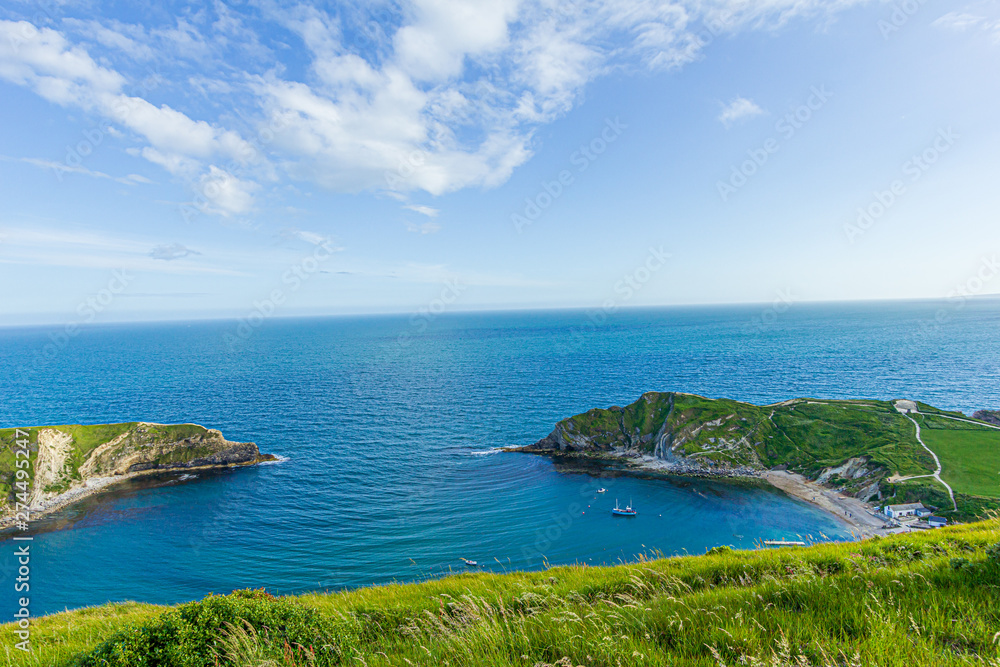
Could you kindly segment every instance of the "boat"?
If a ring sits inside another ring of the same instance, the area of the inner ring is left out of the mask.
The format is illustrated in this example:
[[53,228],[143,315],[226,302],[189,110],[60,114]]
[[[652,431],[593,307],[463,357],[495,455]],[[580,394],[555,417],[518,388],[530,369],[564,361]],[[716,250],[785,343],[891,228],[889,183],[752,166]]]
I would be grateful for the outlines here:
[[783,540],[764,540],[764,544],[767,546],[806,546],[806,542],[802,541],[793,541],[787,540],[781,539]]
[[597,490],[597,493],[605,493],[606,491],[606,489],[602,487]]
[[474,567],[479,565],[477,561],[464,558],[459,558],[468,566]]
[[616,498],[616,505],[612,510],[612,514],[618,516],[635,516],[638,514],[637,510],[633,509],[631,505],[631,498],[629,504],[624,508],[620,508]]

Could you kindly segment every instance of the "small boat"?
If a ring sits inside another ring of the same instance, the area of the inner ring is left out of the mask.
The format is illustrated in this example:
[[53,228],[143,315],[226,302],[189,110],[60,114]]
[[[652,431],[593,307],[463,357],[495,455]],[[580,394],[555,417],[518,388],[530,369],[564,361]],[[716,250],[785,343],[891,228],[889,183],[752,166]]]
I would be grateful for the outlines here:
[[635,516],[638,514],[637,510],[633,509],[631,505],[631,499],[629,504],[624,508],[620,508],[616,498],[616,505],[612,510],[612,514],[618,516]]
[[605,493],[606,491],[606,489],[602,487],[597,490],[597,493]]
[[478,562],[477,561],[464,558],[460,558],[467,566],[474,567],[478,566]]
[[802,541],[795,541],[787,540],[781,539],[783,540],[764,540],[764,544],[767,546],[806,546],[806,542]]

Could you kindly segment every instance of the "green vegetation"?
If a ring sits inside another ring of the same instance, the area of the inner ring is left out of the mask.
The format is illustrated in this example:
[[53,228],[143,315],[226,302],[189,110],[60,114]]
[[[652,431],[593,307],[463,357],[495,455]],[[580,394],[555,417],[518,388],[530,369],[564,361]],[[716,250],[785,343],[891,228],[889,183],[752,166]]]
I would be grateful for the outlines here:
[[921,416],[922,438],[941,460],[942,470],[941,476],[958,493],[987,497],[1000,497],[1000,430],[963,422],[930,416]]
[[904,475],[926,474],[934,470],[933,460],[916,440],[913,425],[887,401],[821,401],[798,399],[771,406],[759,406],[727,399],[711,399],[689,394],[649,392],[630,406],[596,409],[560,422],[549,441],[561,439],[579,450],[623,447],[651,454],[664,447],[683,456],[720,465],[770,467],[782,464],[813,477],[826,468],[839,466],[852,457],[865,457],[875,466]]
[[717,549],[704,556],[670,558],[614,567],[559,567],[540,572],[503,574],[471,573],[418,584],[381,586],[341,593],[279,598],[249,591],[169,608],[130,604],[85,609],[37,619],[32,630],[33,653],[26,657],[8,646],[5,665],[138,667],[388,665],[578,666],[596,667],[760,665],[764,666],[857,665],[902,666],[1000,665],[1000,605],[995,604],[1000,575],[1000,520],[857,542],[765,551]]
[[930,475],[936,468],[933,458],[917,441],[915,425],[890,402],[873,400],[830,400],[796,399],[769,406],[759,406],[727,399],[711,399],[690,394],[649,392],[629,406],[593,410],[561,421],[549,436],[524,450],[576,452],[591,455],[622,451],[652,455],[676,465],[680,472],[743,472],[783,466],[814,479],[820,479],[864,500],[875,498],[891,503],[921,501],[961,520],[973,520],[1000,506],[1000,430],[952,419],[966,416],[918,403],[925,441],[941,457],[943,478],[955,489],[958,509],[955,513],[943,486],[927,478],[891,483],[888,478]]
[[[185,463],[215,454],[237,444],[227,442],[217,433],[193,424],[166,425],[132,422],[128,423],[89,425],[67,425],[0,429],[0,513],[11,508],[15,500],[15,492],[31,488],[30,493],[57,494],[83,482],[85,465],[91,474],[119,474],[121,465],[146,464],[165,466]],[[16,486],[16,443],[18,430],[27,436],[30,451],[28,472],[31,485],[22,479],[20,490]],[[39,434],[50,436],[45,466],[39,466]],[[256,447],[241,452],[236,458],[257,457]],[[98,452],[100,447],[119,438],[113,451]],[[38,470],[49,469],[47,474],[38,475]],[[26,503],[27,495],[23,493],[20,502]]]

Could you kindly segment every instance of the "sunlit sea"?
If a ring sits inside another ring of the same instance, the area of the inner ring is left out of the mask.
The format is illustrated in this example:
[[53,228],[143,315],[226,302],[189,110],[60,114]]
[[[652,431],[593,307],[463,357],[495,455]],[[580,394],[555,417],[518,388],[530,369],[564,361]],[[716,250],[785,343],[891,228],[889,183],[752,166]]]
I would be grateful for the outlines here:
[[[467,569],[459,558],[477,559],[483,569],[502,571],[572,563],[609,564],[653,554],[700,553],[720,543],[748,549],[768,538],[846,539],[850,537],[839,520],[774,489],[707,480],[623,476],[610,469],[579,472],[537,455],[498,452],[498,447],[531,443],[547,435],[559,419],[593,408],[628,404],[648,390],[675,390],[766,404],[799,396],[830,398],[911,398],[967,412],[1000,404],[1000,300],[980,300],[963,304],[930,302],[684,308],[622,311],[605,317],[583,311],[443,314],[435,317],[383,316],[269,320],[251,328],[224,321],[93,326],[70,338],[58,327],[0,329],[0,426],[134,421],[193,422],[220,429],[229,440],[254,442],[283,461],[251,468],[191,475],[173,474],[126,486],[36,522],[33,532],[30,590],[32,615],[120,600],[173,603],[247,587],[263,587],[281,594],[417,580]],[[14,542],[0,542],[0,614],[9,618],[16,600]],[[617,518],[609,513],[616,499],[639,508],[638,518]]]

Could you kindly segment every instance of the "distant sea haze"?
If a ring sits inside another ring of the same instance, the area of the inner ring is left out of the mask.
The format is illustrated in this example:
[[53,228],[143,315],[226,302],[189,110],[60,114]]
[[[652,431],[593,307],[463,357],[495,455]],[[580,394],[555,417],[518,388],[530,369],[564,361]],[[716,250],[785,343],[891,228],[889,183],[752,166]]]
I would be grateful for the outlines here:
[[[751,549],[756,540],[775,538],[847,539],[838,519],[771,489],[704,480],[650,479],[565,472],[544,456],[495,452],[500,446],[531,443],[547,435],[559,419],[594,408],[628,404],[647,390],[673,390],[768,404],[793,397],[915,399],[948,409],[1000,408],[1000,300],[804,305],[618,310],[596,324],[586,311],[441,314],[416,331],[409,316],[270,320],[232,345],[233,321],[84,327],[49,359],[38,354],[58,327],[0,329],[0,426],[133,421],[192,422],[219,429],[231,440],[250,441],[288,460],[251,469],[163,478],[150,485],[126,486],[38,523],[32,554],[32,614],[126,599],[170,603],[245,587],[265,587],[279,594],[432,577],[465,568],[462,557],[494,570],[540,568],[546,563],[611,563],[653,553],[698,553],[721,543]],[[0,587],[13,591],[13,542],[0,543]],[[610,516],[616,499],[640,510],[635,519]],[[13,595],[0,596],[0,614],[12,611]]]

